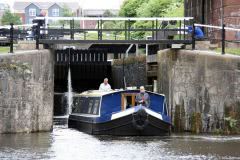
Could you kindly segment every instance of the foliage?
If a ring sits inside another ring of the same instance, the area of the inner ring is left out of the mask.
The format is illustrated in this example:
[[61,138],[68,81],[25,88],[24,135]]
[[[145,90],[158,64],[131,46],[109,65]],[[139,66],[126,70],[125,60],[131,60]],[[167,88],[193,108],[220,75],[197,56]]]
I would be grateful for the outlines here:
[[233,117],[227,117],[223,119],[230,124],[229,125],[229,126],[231,129],[236,127],[237,125],[237,120],[232,118]]
[[[119,14],[120,16],[129,17],[183,17],[184,15],[184,0],[125,0],[120,10]],[[132,28],[150,28],[152,27],[152,23],[147,21],[140,21],[136,22],[133,22],[131,25]],[[137,31],[139,32],[135,32],[131,33],[131,37],[134,39],[145,39],[146,36],[149,36],[153,33],[149,32],[145,32]]]
[[73,13],[70,8],[66,5],[64,5],[62,9],[63,9],[63,17],[72,17],[73,15]]
[[[138,21],[134,23],[132,27],[136,28],[141,29],[151,28],[152,27],[152,23],[149,21]],[[147,34],[151,35],[151,32],[147,33],[142,31],[138,31],[131,34],[131,36],[132,38],[137,39],[144,39],[146,35]]]
[[[119,29],[124,28],[124,22],[116,21],[107,21],[103,23],[103,28],[106,29]],[[123,32],[119,31],[114,31],[111,33],[116,34],[120,34]]]
[[120,9],[119,14],[120,16],[125,17],[136,17],[137,15],[137,10],[143,3],[149,1],[147,0],[125,0],[123,4]]
[[115,59],[114,58],[113,65],[122,65],[123,63],[127,65],[129,65],[139,63],[145,63],[146,61],[146,56],[144,55],[140,55],[138,56],[130,56],[124,59],[125,60],[121,59]]
[[201,131],[202,127],[202,123],[201,119],[202,121],[201,115],[202,114],[198,112],[194,112],[194,114],[193,112],[190,118],[191,126],[191,132],[194,133],[199,134]]
[[224,115],[225,127],[224,129],[226,134],[239,134],[240,132],[240,102],[237,102],[233,104],[226,106],[228,105],[225,105],[224,110]]
[[3,53],[8,53],[9,51],[9,47],[0,47],[0,54]]
[[[63,17],[72,17],[73,15],[73,13],[67,5],[64,5],[62,9],[63,13],[62,14]],[[59,21],[54,23],[54,25],[61,25],[61,27],[64,23],[64,25],[68,25],[71,23],[68,21],[61,20]]]
[[115,16],[110,10],[106,10],[103,14],[103,17],[115,17]]
[[22,23],[20,17],[16,14],[10,12],[10,10],[6,10],[3,15],[1,19],[2,25],[10,25],[8,24],[12,23],[16,25],[21,24]]
[[166,8],[167,8],[171,5],[172,1],[166,0],[149,0],[149,1],[142,4],[137,10],[137,16],[140,17],[162,17],[166,12]]
[[[238,48],[225,48],[225,52],[229,54],[238,55],[240,56],[240,49]],[[216,51],[217,52],[221,53],[222,49],[223,48],[217,48]]]
[[163,16],[166,17],[184,17],[184,3],[180,0],[180,1],[173,3],[167,8]]
[[183,101],[181,105],[177,105],[175,106],[174,121],[174,132],[182,132],[184,131],[185,115],[184,103]]

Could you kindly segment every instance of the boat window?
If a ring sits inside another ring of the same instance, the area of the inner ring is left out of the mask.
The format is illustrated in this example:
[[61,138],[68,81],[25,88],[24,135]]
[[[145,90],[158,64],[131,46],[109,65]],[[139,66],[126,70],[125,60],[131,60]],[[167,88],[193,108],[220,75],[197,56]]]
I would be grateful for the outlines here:
[[83,107],[79,107],[79,106],[83,106],[84,104],[84,100],[79,98],[79,103],[77,107],[78,108],[78,112],[76,113],[82,113],[83,111]]
[[89,100],[88,110],[88,114],[91,114],[92,112],[93,105],[94,103],[93,104],[94,100],[92,99]]
[[99,113],[98,110],[99,112],[100,97],[74,97],[73,101],[72,112],[72,113],[76,113],[91,114],[95,114],[95,115]]
[[75,113],[79,111],[77,111],[78,107],[76,107],[78,104],[78,98],[74,97],[73,100],[72,110],[73,114],[75,111]]
[[127,109],[131,107],[133,107],[137,104],[135,104],[135,99],[136,93],[123,93],[122,96],[122,108],[121,106],[122,110],[123,110]]
[[98,114],[99,106],[99,102],[101,101],[96,99],[94,105],[93,110],[93,114]]
[[81,104],[82,104],[80,107],[80,113],[83,113],[87,114],[88,113],[88,109],[89,105],[88,106],[89,100],[88,98],[84,98]]

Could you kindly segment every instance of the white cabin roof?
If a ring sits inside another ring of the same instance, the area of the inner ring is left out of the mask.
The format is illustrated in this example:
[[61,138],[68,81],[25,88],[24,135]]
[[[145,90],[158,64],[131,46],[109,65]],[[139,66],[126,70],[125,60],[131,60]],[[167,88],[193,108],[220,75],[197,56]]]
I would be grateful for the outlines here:
[[99,97],[112,93],[119,92],[115,90],[107,91],[93,90],[89,90],[84,92],[83,92],[79,94],[74,94],[77,95],[82,96],[95,97]]
[[[133,90],[131,91],[135,91],[138,89],[132,89],[126,90],[120,89],[117,89],[109,91],[91,90],[85,91],[81,93],[75,93],[75,96],[91,97],[101,97],[105,95],[112,94],[110,93],[115,93],[119,92],[128,91]],[[165,96],[164,94],[155,93],[148,91],[146,92],[156,94],[158,95]]]

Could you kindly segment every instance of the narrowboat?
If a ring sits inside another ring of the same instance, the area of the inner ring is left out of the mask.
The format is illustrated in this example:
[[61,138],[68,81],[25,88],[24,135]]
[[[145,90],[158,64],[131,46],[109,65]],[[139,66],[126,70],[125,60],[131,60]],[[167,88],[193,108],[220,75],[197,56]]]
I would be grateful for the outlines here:
[[166,103],[165,97],[164,95],[146,91],[150,97],[150,106],[146,107],[141,105],[137,105],[135,101],[136,94],[139,93],[139,90],[122,90],[105,92],[94,90],[89,90],[91,91],[86,91],[80,94],[75,94],[73,97],[72,113],[69,115],[68,124],[68,128],[75,128],[79,130],[90,134],[97,135],[105,135],[128,136],[154,136],[169,135],[171,128],[171,122],[170,118],[168,114],[168,109]]

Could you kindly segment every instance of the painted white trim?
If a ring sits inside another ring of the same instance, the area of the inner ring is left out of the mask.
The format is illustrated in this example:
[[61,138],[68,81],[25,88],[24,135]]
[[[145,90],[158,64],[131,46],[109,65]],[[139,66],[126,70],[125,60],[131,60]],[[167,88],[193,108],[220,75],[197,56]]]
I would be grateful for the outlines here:
[[[193,24],[196,26],[202,27],[213,28],[218,29],[222,29],[222,26],[215,26],[209,25],[197,24]],[[224,27],[225,30],[240,31],[240,29],[238,28]]]
[[87,114],[73,113],[69,114],[72,115],[85,117],[100,117],[100,115]]
[[120,118],[134,113],[135,109],[134,107],[129,109],[113,114],[112,113],[111,120],[112,120]]
[[240,33],[240,29],[235,28],[225,27],[225,31],[226,30],[239,31]]
[[[37,25],[37,23],[33,23],[35,24],[27,24],[17,25],[13,25],[14,28],[19,27],[32,27],[33,25]],[[0,29],[7,28],[5,29],[9,29],[12,27],[9,25],[3,25],[5,26],[0,26]]]
[[207,25],[199,24],[194,24],[194,26],[205,27],[209,28],[222,29],[222,27],[218,26]]
[[147,108],[145,108],[146,112],[150,115],[161,120],[163,120],[162,115],[151,110]]
[[100,118],[102,106],[102,95],[99,102],[99,107],[98,105],[99,109],[98,115]]
[[[112,114],[111,119],[112,120],[127,116],[128,115],[133,114],[135,112],[135,108],[134,107],[114,114]],[[163,120],[162,115],[151,110],[147,108],[144,108],[147,113],[152,116],[161,120]]]

